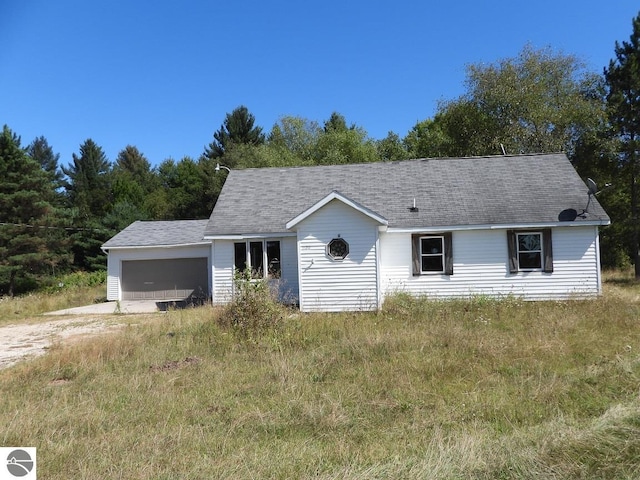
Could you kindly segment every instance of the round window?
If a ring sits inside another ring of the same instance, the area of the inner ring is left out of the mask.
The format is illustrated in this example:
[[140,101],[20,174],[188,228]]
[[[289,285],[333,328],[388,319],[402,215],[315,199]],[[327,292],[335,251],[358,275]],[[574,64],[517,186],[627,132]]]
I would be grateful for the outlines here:
[[349,253],[349,245],[344,239],[340,238],[335,238],[330,241],[327,246],[327,254],[335,260],[343,260]]

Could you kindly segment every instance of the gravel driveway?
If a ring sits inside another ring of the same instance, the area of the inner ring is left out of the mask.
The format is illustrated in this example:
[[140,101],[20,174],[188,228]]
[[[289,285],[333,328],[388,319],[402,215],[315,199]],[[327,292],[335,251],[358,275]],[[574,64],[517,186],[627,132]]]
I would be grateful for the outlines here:
[[8,325],[0,327],[0,369],[6,368],[24,359],[44,354],[54,342],[62,341],[76,335],[87,335],[100,333],[120,328],[125,324],[102,318],[72,318],[33,324]]

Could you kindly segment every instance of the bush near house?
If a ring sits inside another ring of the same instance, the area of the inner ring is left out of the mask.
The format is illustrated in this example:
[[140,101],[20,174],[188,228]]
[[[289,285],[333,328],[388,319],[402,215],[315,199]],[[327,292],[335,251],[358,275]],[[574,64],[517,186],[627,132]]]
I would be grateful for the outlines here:
[[217,322],[220,326],[232,329],[241,339],[254,339],[269,331],[276,331],[281,325],[283,320],[287,314],[287,308],[277,300],[277,294],[270,289],[268,281],[262,279],[256,280],[251,278],[251,273],[248,269],[243,272],[236,272],[234,279],[234,291],[233,300],[225,306],[217,318]]

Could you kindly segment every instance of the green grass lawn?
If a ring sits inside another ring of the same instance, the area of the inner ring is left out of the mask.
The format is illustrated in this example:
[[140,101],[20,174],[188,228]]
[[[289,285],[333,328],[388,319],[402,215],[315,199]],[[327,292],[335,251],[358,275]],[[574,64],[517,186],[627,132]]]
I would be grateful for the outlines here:
[[608,275],[603,298],[588,301],[532,302],[478,298],[466,301],[428,301],[399,296],[388,302],[381,313],[307,314],[282,310],[283,319],[277,328],[258,329],[243,335],[220,320],[223,310],[206,307],[141,317],[140,322],[116,333],[53,348],[47,355],[0,372],[0,445],[38,447],[38,478],[137,479],[291,478],[356,479],[386,478],[557,479],[640,479],[640,285],[619,274]]

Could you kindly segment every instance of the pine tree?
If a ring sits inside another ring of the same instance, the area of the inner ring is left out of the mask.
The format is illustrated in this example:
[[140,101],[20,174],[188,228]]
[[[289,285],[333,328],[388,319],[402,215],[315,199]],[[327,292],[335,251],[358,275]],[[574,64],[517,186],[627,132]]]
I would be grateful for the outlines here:
[[60,214],[49,201],[53,196],[54,184],[47,172],[20,147],[20,139],[5,124],[0,139],[0,278],[6,289],[6,293],[13,297],[16,290],[18,279],[22,277],[33,277],[39,274],[51,272],[57,267],[67,262],[68,258],[64,253],[66,242],[65,233],[60,224]]
[[636,279],[640,279],[640,207],[639,203],[640,189],[640,38],[640,13],[633,21],[633,32],[628,42],[616,43],[615,48],[615,59],[610,61],[609,67],[605,69],[604,73],[608,89],[607,102],[610,122],[616,133],[621,146],[619,152],[620,178],[627,182],[630,205],[629,242],[632,258],[634,262]]
[[146,190],[150,189],[150,185],[148,184],[152,175],[150,163],[143,154],[139,151],[137,147],[128,144],[118,155],[114,166],[114,170],[126,173]]
[[65,183],[65,188],[72,206],[78,209],[82,218],[89,219],[103,216],[111,207],[111,192],[110,179],[111,165],[103,151],[93,140],[87,139],[80,147],[80,155],[72,154],[72,163],[68,168],[62,167],[63,172],[69,178]]
[[121,230],[136,220],[146,220],[150,217],[146,204],[149,194],[159,186],[149,162],[135,146],[129,145],[118,154],[112,173],[112,185],[113,205],[111,212],[107,215],[106,224],[111,228],[117,231]]
[[223,156],[225,152],[235,144],[256,145],[261,145],[266,141],[261,127],[255,126],[255,117],[248,110],[246,106],[241,106],[226,115],[224,122],[219,129],[214,134],[214,139],[204,151],[204,156],[210,159],[217,159]]
[[115,232],[105,227],[104,223],[106,216],[112,209],[111,172],[111,165],[103,151],[93,140],[88,139],[80,147],[80,155],[72,154],[72,163],[68,168],[62,167],[63,171],[68,178],[65,182],[65,187],[69,204],[74,213],[74,226],[76,230],[72,238],[73,243],[72,248],[74,259],[74,264],[81,269],[96,270],[106,268],[106,259],[100,247]]
[[56,191],[63,186],[63,174],[59,166],[59,159],[60,155],[55,153],[44,136],[40,136],[34,140],[26,149],[27,154],[34,160],[39,163],[41,167],[49,176],[54,185]]

